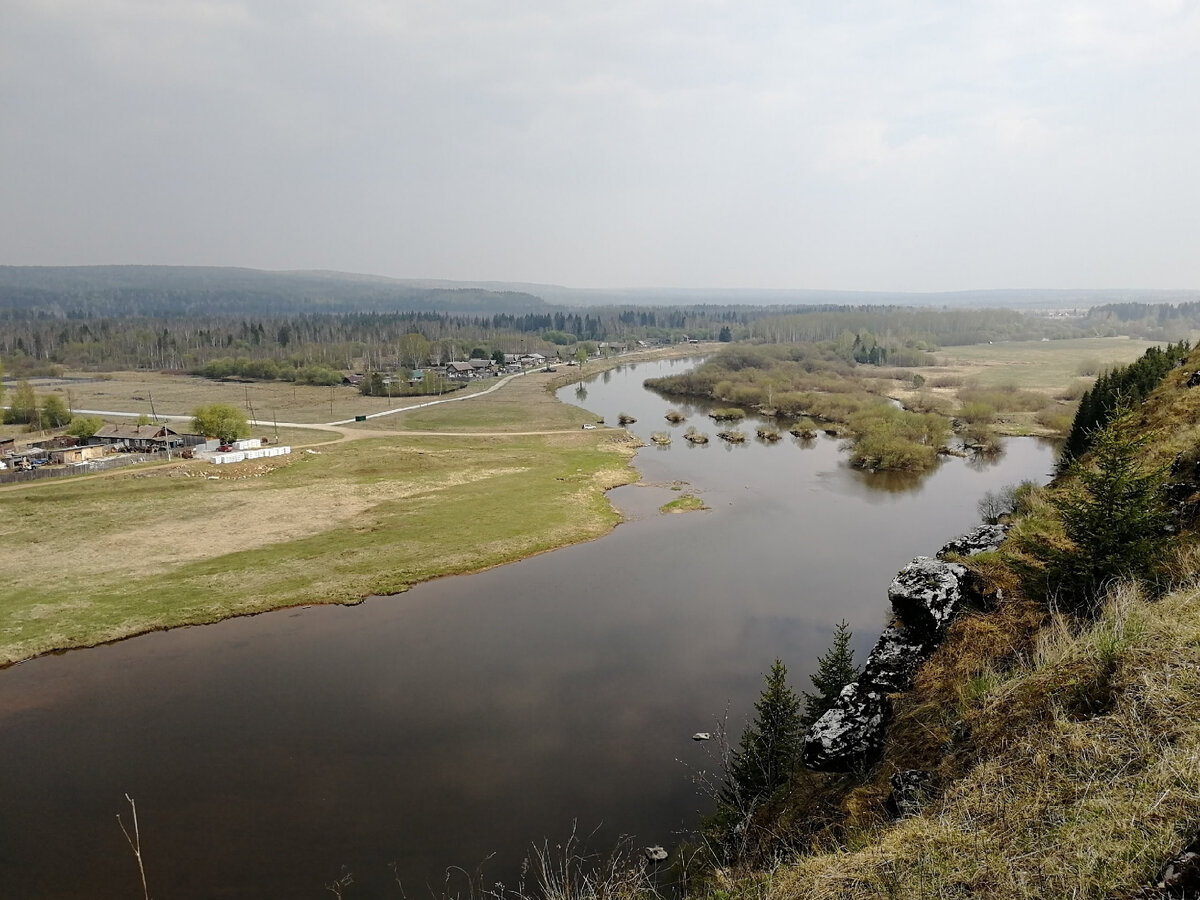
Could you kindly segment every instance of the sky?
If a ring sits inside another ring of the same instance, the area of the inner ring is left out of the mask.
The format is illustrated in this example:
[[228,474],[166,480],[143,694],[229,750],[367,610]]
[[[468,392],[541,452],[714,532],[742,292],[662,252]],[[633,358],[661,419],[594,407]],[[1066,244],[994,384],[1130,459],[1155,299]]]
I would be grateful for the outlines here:
[[158,264],[337,270],[403,277],[555,283],[576,287],[793,288],[910,291],[1010,288],[1200,288],[1200,8],[1195,0],[948,2],[819,0],[0,0],[0,265]]

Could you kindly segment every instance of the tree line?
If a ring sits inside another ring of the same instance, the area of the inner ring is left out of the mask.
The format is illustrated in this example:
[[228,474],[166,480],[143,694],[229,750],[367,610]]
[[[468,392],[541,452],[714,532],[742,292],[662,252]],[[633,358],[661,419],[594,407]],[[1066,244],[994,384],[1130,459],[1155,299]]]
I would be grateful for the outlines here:
[[1121,410],[1137,406],[1158,386],[1169,372],[1187,358],[1190,352],[1190,345],[1187,340],[1163,348],[1153,347],[1147,349],[1142,357],[1130,364],[1101,373],[1091,388],[1083,394],[1060,456],[1059,467],[1062,471],[1091,448],[1097,433],[1119,415]]

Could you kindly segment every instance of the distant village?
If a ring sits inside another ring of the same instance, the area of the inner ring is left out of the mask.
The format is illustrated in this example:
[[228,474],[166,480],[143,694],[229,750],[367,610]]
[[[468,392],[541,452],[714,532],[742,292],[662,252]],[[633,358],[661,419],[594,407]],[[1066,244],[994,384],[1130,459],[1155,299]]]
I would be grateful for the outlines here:
[[[106,423],[88,438],[61,434],[22,444],[14,437],[0,437],[0,483],[37,478],[94,472],[177,454],[182,458],[197,458],[220,464],[291,453],[291,447],[272,445],[257,437],[224,444],[210,436],[178,431],[163,423]],[[469,359],[404,371],[403,376],[360,372],[343,375],[342,384],[375,394],[381,385],[389,394],[399,381],[413,389],[430,379],[441,379],[450,384],[463,386],[470,381],[532,371],[556,372],[558,366],[576,367],[583,361],[575,358],[567,360],[534,352]],[[596,357],[655,347],[665,342],[651,340],[640,340],[626,344],[601,342],[594,347]],[[398,360],[371,360],[379,368],[400,370]]]
[[[540,353],[532,352],[519,354],[497,353],[490,357],[480,357],[448,362],[443,365],[412,369],[407,378],[407,384],[415,385],[434,375],[457,382],[517,373],[549,367],[552,372],[558,365],[575,366],[580,363],[574,358],[564,361],[561,356],[549,357]],[[601,342],[595,343],[594,355],[598,357],[667,345],[668,340],[635,340],[629,343]],[[386,370],[399,370],[403,368],[402,361],[394,358],[373,359],[374,368]],[[359,387],[371,376],[360,372],[344,376],[342,383]],[[394,383],[395,378],[382,376],[385,384]],[[697,340],[684,337],[683,342],[696,344]]]
[[291,447],[267,445],[261,438],[249,438],[224,445],[217,439],[197,434],[177,431],[164,424],[106,423],[90,437],[82,438],[66,435],[57,435],[27,446],[17,447],[15,437],[0,438],[0,482],[21,479],[3,476],[10,474],[36,472],[44,468],[59,470],[53,474],[74,474],[81,470],[91,472],[140,462],[159,454],[205,459],[215,464],[230,463],[267,456],[290,454]]

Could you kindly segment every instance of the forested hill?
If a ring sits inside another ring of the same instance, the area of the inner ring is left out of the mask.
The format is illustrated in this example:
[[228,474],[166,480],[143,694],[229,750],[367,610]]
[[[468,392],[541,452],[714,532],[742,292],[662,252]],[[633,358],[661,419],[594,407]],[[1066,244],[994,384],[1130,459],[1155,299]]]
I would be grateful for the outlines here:
[[448,288],[381,277],[332,272],[274,272],[241,268],[147,266],[20,267],[0,265],[0,316],[15,313],[21,316],[85,319],[114,317],[259,316],[342,311],[385,312],[431,311],[465,313],[520,313],[545,310],[545,301],[529,293],[468,287]]

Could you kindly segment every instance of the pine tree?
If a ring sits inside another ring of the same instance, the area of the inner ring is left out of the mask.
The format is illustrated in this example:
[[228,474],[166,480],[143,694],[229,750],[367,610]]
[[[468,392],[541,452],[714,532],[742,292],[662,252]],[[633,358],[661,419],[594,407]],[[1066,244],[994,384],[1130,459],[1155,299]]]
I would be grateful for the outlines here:
[[738,749],[733,752],[726,778],[719,797],[721,803],[744,814],[762,801],[768,799],[789,781],[799,758],[803,732],[801,724],[799,697],[786,685],[787,668],[780,660],[776,659],[766,677],[766,685],[755,704],[755,718],[742,733]]
[[1049,553],[1051,587],[1060,605],[1079,613],[1093,612],[1108,583],[1117,578],[1148,579],[1152,574],[1166,545],[1165,529],[1168,519],[1162,490],[1167,468],[1148,463],[1145,456],[1152,436],[1137,433],[1128,413],[1093,433],[1091,457],[1071,464],[1073,482],[1053,499],[1071,547]]
[[804,693],[804,713],[802,719],[802,726],[806,731],[833,705],[843,688],[857,679],[860,673],[860,668],[854,665],[852,649],[850,645],[852,634],[847,623],[844,619],[836,627],[832,644],[826,654],[818,659],[818,670],[810,677],[817,694]]

